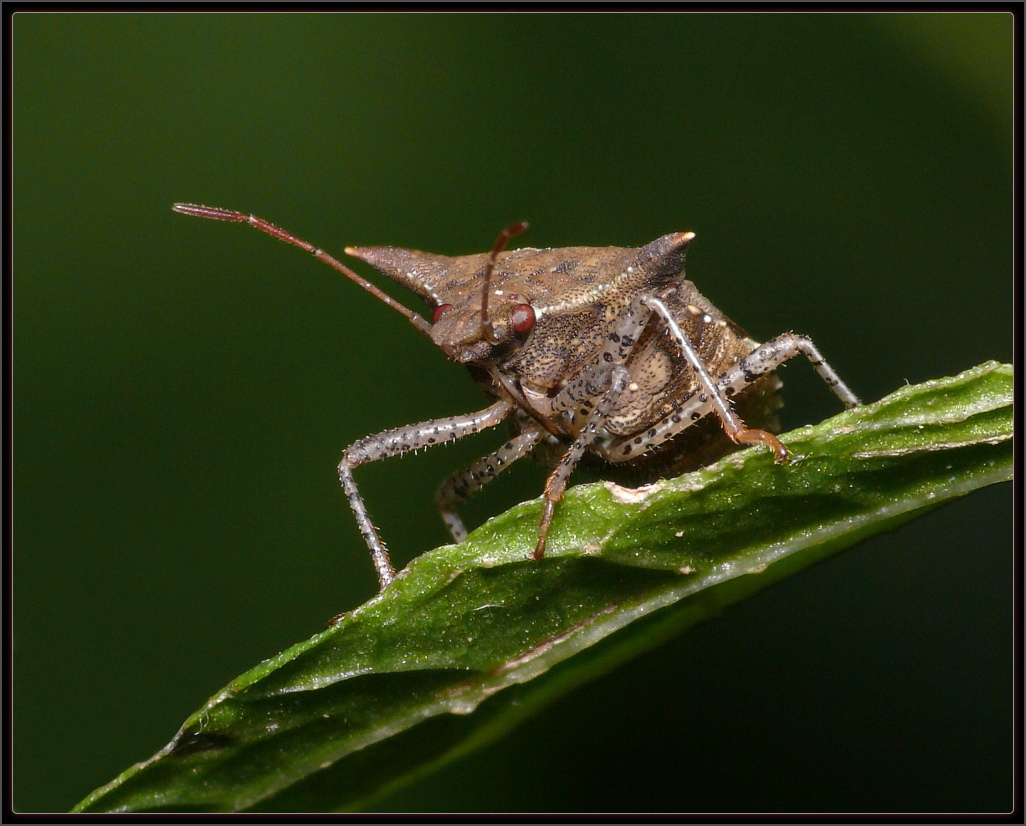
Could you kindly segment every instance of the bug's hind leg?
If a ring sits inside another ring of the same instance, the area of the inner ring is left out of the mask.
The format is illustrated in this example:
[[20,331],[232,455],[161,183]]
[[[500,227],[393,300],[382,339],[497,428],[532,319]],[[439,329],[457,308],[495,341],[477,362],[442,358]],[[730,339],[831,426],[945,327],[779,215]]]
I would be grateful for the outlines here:
[[762,376],[772,371],[791,358],[799,354],[805,355],[821,378],[841,400],[848,409],[860,405],[860,400],[840,378],[808,337],[789,332],[778,336],[767,342],[758,346],[754,351],[739,361],[737,365],[721,377],[719,384],[727,389],[728,395],[731,387],[739,389],[741,385],[750,384]]
[[526,430],[507,442],[497,450],[454,473],[443,482],[436,493],[436,502],[445,523],[456,542],[461,542],[467,537],[467,531],[456,509],[458,505],[478,492],[511,464],[526,455],[544,436],[546,432],[540,429]]
[[730,405],[728,398],[799,353],[806,355],[820,376],[849,408],[860,404],[859,400],[828,364],[808,337],[785,333],[761,345],[714,381],[665,303],[657,297],[646,296],[644,302],[661,316],[695,373],[704,391],[697,397],[700,403],[708,403],[729,437],[737,444],[765,444],[774,451],[777,463],[787,461],[787,451],[774,434],[764,430],[748,428]]
[[[862,403],[859,399],[843,381],[826,361],[808,337],[791,333],[785,333],[759,346],[718,378],[718,385],[728,397],[774,370],[792,357],[802,354],[807,357],[818,374],[849,409]],[[777,453],[777,461],[786,461],[787,451],[776,437],[766,431],[745,429],[741,434],[735,435],[724,425],[734,442],[749,444],[762,442],[772,446]]]
[[[698,394],[698,403],[709,405],[719,420],[728,437],[738,444],[764,444],[773,449],[777,463],[787,461],[787,451],[774,434],[765,430],[749,428],[733,409],[727,397],[736,391],[726,390],[715,381],[668,307],[661,298],[654,296],[645,296],[642,301],[660,317],[679,346],[686,360],[694,371],[703,391]],[[753,376],[750,383],[754,382],[757,376]]]

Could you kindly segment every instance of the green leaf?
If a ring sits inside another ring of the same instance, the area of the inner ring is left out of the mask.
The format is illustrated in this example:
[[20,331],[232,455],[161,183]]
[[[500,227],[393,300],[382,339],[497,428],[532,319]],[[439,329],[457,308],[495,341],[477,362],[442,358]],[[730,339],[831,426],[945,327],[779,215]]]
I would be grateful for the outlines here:
[[571,489],[558,513],[544,561],[526,559],[536,540],[540,501],[522,504],[485,524],[460,545],[443,547],[415,559],[392,586],[329,628],[241,675],[191,716],[168,746],[85,798],[74,811],[302,811],[353,810],[498,736],[556,697],[741,599],[869,535],[889,529],[947,500],[1012,477],[1012,367],[990,362],[959,375],[901,389],[882,400],[782,436],[793,457],[787,465],[775,465],[767,450],[751,449],[730,455],[709,468],[635,491],[600,482]]

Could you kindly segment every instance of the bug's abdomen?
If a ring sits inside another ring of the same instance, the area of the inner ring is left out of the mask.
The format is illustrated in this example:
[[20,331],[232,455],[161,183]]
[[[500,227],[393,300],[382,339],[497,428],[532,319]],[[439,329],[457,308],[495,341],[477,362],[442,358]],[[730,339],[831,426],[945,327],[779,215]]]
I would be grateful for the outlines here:
[[[647,325],[625,364],[634,379],[631,386],[606,423],[606,432],[615,437],[626,437],[643,433],[681,407],[702,390],[697,376],[680,352],[680,348],[663,325],[654,322]],[[692,288],[672,293],[664,299],[711,375],[717,377],[759,345]]]
[[[645,445],[646,430],[622,437],[619,442],[642,440],[630,462],[607,462],[594,452],[586,458],[585,465],[601,469],[602,478],[633,486],[705,467],[725,455],[742,448],[728,437],[716,415],[709,414],[697,419],[670,439],[650,447]],[[736,397],[733,407],[748,425],[775,433],[780,430],[777,412],[783,403],[779,393],[781,382],[775,374],[768,374],[748,387]]]

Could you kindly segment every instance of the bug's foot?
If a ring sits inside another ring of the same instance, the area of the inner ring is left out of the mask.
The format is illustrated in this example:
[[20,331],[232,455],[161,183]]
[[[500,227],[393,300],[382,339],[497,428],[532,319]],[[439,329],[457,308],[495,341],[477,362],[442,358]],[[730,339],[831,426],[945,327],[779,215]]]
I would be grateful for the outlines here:
[[535,549],[531,556],[534,560],[539,560],[543,558],[545,551],[548,531],[552,520],[557,502],[561,496],[554,498],[547,498],[553,494],[546,490],[546,499],[544,505],[539,527],[539,538]]
[[755,429],[745,429],[736,434],[732,437],[736,444],[764,444],[771,448],[775,454],[774,461],[778,464],[787,463],[789,455],[787,450],[775,435],[767,431]]

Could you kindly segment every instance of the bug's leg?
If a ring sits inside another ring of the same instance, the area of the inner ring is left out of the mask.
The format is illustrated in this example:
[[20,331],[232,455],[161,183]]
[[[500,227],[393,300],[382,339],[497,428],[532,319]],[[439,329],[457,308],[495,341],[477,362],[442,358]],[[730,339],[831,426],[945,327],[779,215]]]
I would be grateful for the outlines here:
[[[645,299],[663,318],[703,385],[703,391],[695,394],[647,432],[641,446],[634,440],[625,440],[598,451],[609,462],[625,462],[673,437],[709,413],[716,413],[722,424],[724,420],[721,410],[725,407],[735,426],[739,423],[743,429],[737,441],[741,443],[766,443],[776,451],[778,461],[787,457],[786,451],[775,436],[764,431],[748,429],[725,401],[800,352],[808,357],[819,374],[849,408],[859,405],[859,399],[840,379],[808,338],[790,333],[779,336],[762,345],[713,380],[673,317],[657,308],[662,302],[652,297]],[[732,435],[725,423],[723,428]]]
[[505,419],[512,408],[512,402],[503,399],[484,410],[475,413],[437,419],[392,429],[359,440],[347,448],[338,467],[339,478],[361,533],[370,550],[382,590],[395,579],[395,571],[390,562],[387,551],[371,521],[352,475],[353,469],[363,464],[399,455],[436,444],[445,443],[496,425]]
[[725,392],[715,381],[667,306],[660,298],[653,296],[645,296],[641,300],[657,314],[659,315],[676,341],[687,361],[694,371],[703,389],[698,398],[700,402],[709,401],[726,434],[737,444],[765,444],[775,452],[775,459],[778,463],[787,461],[787,451],[774,434],[764,430],[748,428],[730,405]]
[[526,455],[545,435],[545,431],[539,428],[524,431],[507,442],[497,450],[454,473],[443,482],[436,493],[436,502],[446,525],[456,542],[461,542],[467,537],[467,531],[456,510],[458,505],[476,493],[514,462]]
[[571,473],[585,451],[594,444],[604,422],[631,380],[630,372],[623,366],[631,350],[651,317],[651,309],[638,297],[620,313],[610,336],[593,367],[561,391],[553,401],[553,410],[557,412],[574,412],[575,416],[587,417],[588,422],[548,479],[545,488],[545,501],[539,529],[539,539],[532,557],[539,560],[544,554],[547,535],[558,502],[562,497]]
[[[752,353],[740,360],[731,373],[740,373],[740,378],[745,385],[751,383],[763,375],[772,371],[791,358],[801,353],[807,357],[818,374],[849,409],[862,403],[825,360],[813,343],[807,336],[790,333],[785,333],[757,347]],[[726,388],[737,387],[737,376],[733,376],[728,382],[725,375],[719,384]]]
[[539,528],[539,538],[533,555],[534,559],[541,559],[545,550],[547,535],[557,504],[561,499],[572,471],[588,447],[594,443],[605,420],[632,379],[630,373],[621,363],[610,368],[602,364],[597,370],[564,389],[557,398],[562,406],[568,401],[576,401],[575,396],[582,389],[590,394],[599,382],[607,383],[607,387],[597,401],[586,425],[548,478],[544,492],[545,500]]

